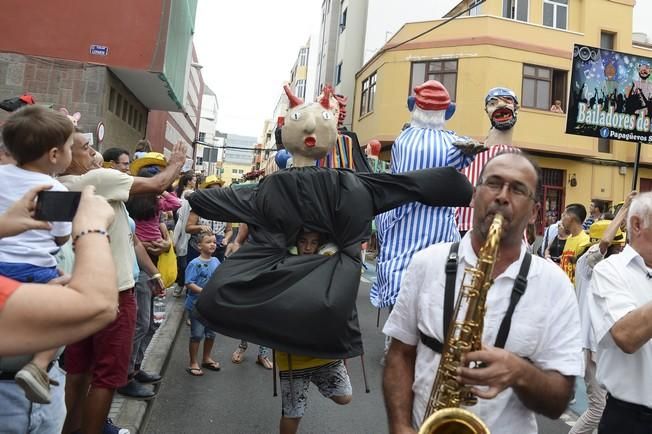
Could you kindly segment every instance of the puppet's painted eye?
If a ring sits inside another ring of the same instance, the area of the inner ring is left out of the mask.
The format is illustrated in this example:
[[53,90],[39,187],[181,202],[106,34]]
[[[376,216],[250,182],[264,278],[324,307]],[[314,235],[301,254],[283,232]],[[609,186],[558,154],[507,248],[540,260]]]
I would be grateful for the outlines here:
[[301,117],[301,113],[299,112],[294,112],[293,114],[292,112],[291,118],[294,120],[299,120]]
[[332,112],[328,111],[324,111],[322,114],[322,116],[325,120],[329,120],[333,118],[333,116]]

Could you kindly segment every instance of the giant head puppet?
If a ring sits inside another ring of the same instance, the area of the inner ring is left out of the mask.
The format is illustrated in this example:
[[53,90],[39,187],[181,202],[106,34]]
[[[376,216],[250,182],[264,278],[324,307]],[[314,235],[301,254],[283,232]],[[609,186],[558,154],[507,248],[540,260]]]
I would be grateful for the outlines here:
[[[516,124],[519,106],[518,98],[513,90],[503,87],[496,87],[489,90],[485,98],[485,110],[492,124],[484,143],[486,151],[477,156],[474,162],[462,171],[473,185],[477,185],[481,173],[486,162],[501,152],[513,150],[512,145],[513,129]],[[465,233],[473,228],[473,207],[459,207],[456,213],[457,226],[460,233]]]
[[331,107],[330,95],[330,88],[325,88],[324,93],[318,102],[307,104],[300,98],[294,95],[289,86],[285,84],[284,89],[289,100],[289,107],[281,133],[282,141],[285,147],[292,155],[294,167],[315,166],[315,161],[324,157],[334,145],[337,139],[337,115]]
[[492,126],[485,143],[486,147],[496,144],[508,145],[512,143],[512,130],[517,121],[519,102],[515,93],[510,89],[503,87],[495,87],[490,90],[485,98],[485,110]]
[[[421,201],[431,206],[452,206],[469,203],[472,188],[455,168],[439,168],[398,175],[386,174],[361,174],[352,171],[317,167],[313,163],[328,152],[337,138],[337,119],[329,104],[329,91],[316,103],[306,104],[285,88],[291,102],[281,134],[284,147],[293,154],[294,167],[276,172],[264,178],[257,184],[235,188],[201,190],[188,197],[192,208],[200,216],[211,220],[247,223],[251,239],[219,267],[200,295],[196,308],[198,314],[208,326],[221,333],[291,353],[338,360],[362,354],[362,343],[355,306],[360,276],[360,247],[373,216],[409,202]],[[289,255],[288,247],[296,245],[297,236],[304,231],[317,232],[323,240],[336,246],[334,255]]]
[[[444,129],[445,122],[452,114],[450,107],[451,99],[447,89],[438,81],[430,80],[415,88],[413,97],[407,101],[412,113],[410,124],[402,131],[393,144],[391,154],[391,173],[403,173],[420,169],[443,167],[453,167],[459,171],[472,162],[475,154],[484,148],[476,142],[462,139],[452,132]],[[435,243],[459,240],[454,217],[454,208],[429,206],[422,203],[413,202],[402,206],[378,216],[376,220],[380,250],[376,266],[378,277],[371,290],[371,302],[378,307],[388,307],[394,304],[398,295],[400,283],[412,256],[415,252]]]

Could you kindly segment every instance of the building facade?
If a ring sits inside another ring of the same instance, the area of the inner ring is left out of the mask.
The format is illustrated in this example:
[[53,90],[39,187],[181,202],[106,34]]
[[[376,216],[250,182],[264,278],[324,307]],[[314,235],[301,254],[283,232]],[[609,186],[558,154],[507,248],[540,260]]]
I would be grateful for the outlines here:
[[[632,14],[635,0],[488,0],[467,16],[461,17],[413,41],[405,41],[437,25],[437,21],[406,24],[356,75],[356,96],[353,108],[353,127],[363,144],[374,138],[384,143],[383,158],[388,159],[391,145],[403,126],[410,118],[406,102],[414,87],[429,79],[436,79],[445,84],[458,110],[446,126],[460,134],[483,140],[490,127],[484,108],[484,98],[490,87],[503,86],[516,90],[521,106],[514,134],[514,145],[531,152],[543,169],[543,203],[539,224],[540,231],[547,218],[557,218],[565,204],[579,202],[587,206],[593,198],[613,203],[623,200],[632,185],[635,144],[565,134],[566,115],[548,111],[555,99],[561,99],[564,111],[567,106],[573,44],[578,43],[651,57],[652,50],[649,46],[632,41]],[[639,184],[642,190],[652,189],[652,147],[643,145]],[[449,15],[466,8],[470,0],[460,3]]]
[[[15,0],[7,0],[3,6],[7,10],[11,10],[10,19],[3,20],[0,41],[0,100],[28,93],[33,95],[37,102],[81,113],[80,126],[88,132],[96,132],[100,122],[104,125],[105,135],[100,149],[117,146],[132,150],[138,140],[150,137],[150,111],[179,113],[183,118],[198,116],[186,103],[189,90],[190,65],[193,59],[192,38],[197,0],[182,0],[169,2],[116,0],[108,7],[104,4],[74,0],[66,2],[48,2],[39,5],[39,14],[34,14],[33,5]],[[196,134],[187,131],[182,121],[172,127],[191,144]],[[151,140],[161,153],[174,141],[163,142]],[[200,101],[194,101],[194,107],[200,107]],[[163,134],[165,139],[173,134]]]
[[214,92],[207,86],[205,86],[202,99],[201,114],[196,149],[196,170],[199,170],[206,175],[213,175],[217,174],[218,149],[218,139],[217,122],[219,106],[217,98]]

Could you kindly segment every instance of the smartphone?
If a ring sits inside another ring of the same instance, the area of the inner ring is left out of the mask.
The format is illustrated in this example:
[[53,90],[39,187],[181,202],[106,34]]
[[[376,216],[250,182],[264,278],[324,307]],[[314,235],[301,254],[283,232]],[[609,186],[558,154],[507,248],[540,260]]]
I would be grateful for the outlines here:
[[55,222],[71,222],[76,214],[81,197],[81,192],[57,191],[42,191],[38,193],[35,212],[35,219],[44,221]]

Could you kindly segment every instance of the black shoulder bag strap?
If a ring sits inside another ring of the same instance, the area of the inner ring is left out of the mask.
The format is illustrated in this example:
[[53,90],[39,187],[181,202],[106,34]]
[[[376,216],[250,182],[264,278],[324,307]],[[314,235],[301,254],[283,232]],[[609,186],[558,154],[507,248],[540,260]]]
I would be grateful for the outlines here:
[[526,252],[518,274],[516,278],[510,299],[510,303],[504,317],[499,329],[495,344],[495,347],[504,348],[511,326],[511,321],[515,308],[523,294],[524,294],[528,283],[527,278],[532,258],[530,253]]
[[[443,317],[443,328],[444,332],[443,336],[447,336],[448,331],[454,310],[455,300],[455,285],[458,263],[458,254],[459,242],[451,244],[445,268],[446,277],[445,286],[444,308]],[[426,335],[419,330],[421,342],[436,353],[442,353],[443,347],[442,343],[438,339]]]

